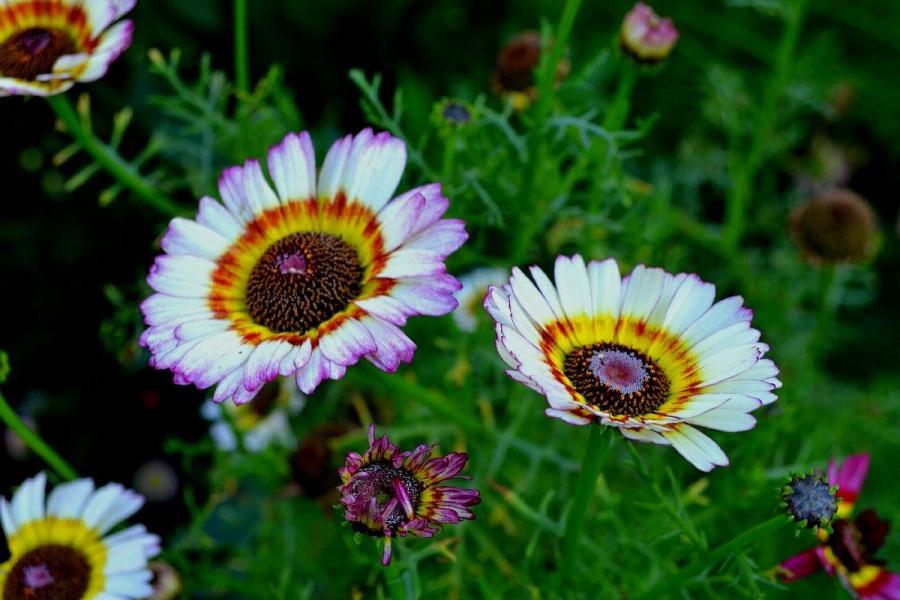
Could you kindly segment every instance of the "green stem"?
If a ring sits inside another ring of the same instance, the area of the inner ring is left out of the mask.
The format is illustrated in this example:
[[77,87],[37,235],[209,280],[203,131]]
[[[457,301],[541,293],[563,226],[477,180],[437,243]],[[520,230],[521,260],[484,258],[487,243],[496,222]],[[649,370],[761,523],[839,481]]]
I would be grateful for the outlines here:
[[36,433],[25,424],[14,410],[9,405],[0,393],[0,418],[12,431],[18,435],[29,448],[39,456],[62,477],[67,480],[73,480],[78,478],[77,472],[62,458]]
[[142,201],[168,216],[177,216],[184,213],[183,209],[170,198],[157,192],[138,172],[135,167],[120,156],[115,149],[102,142],[84,125],[66,96],[58,95],[46,98],[58,117],[64,124],[67,132],[80,146],[88,154],[104,169],[122,185],[130,190]]
[[518,233],[513,240],[512,257],[514,263],[525,259],[537,234],[541,231],[544,223],[541,217],[546,214],[546,205],[550,198],[545,194],[538,193],[535,202],[535,189],[538,182],[538,172],[543,164],[547,150],[546,146],[545,127],[550,114],[555,93],[557,66],[565,51],[582,0],[567,0],[562,12],[551,51],[539,69],[537,82],[538,98],[535,108],[534,119],[530,127],[530,138],[531,146],[526,167],[525,180],[523,188],[524,195],[521,214],[528,216],[518,229]]
[[583,532],[586,515],[596,487],[596,482],[603,464],[603,459],[605,452],[603,436],[607,428],[600,425],[592,425],[587,448],[580,473],[578,477],[573,502],[566,518],[562,540],[561,565],[562,581],[573,581],[574,572],[578,554],[578,545]]
[[704,571],[713,567],[721,561],[755,542],[759,539],[775,532],[792,523],[785,515],[778,515],[746,530],[728,542],[720,546],[668,577],[663,579],[637,595],[633,596],[633,600],[639,600],[666,597],[666,592],[675,589],[682,589],[695,577]]
[[755,121],[748,151],[743,160],[732,161],[736,170],[732,177],[732,186],[726,199],[724,235],[725,243],[732,252],[739,247],[745,226],[746,212],[752,197],[755,177],[764,160],[767,146],[770,142],[781,107],[780,103],[786,86],[790,83],[791,70],[808,0],[797,0],[787,19],[787,23],[776,52],[774,73],[765,91],[759,112]]
[[237,89],[242,92],[247,92],[249,89],[249,67],[248,34],[247,0],[234,0],[234,45],[235,79]]

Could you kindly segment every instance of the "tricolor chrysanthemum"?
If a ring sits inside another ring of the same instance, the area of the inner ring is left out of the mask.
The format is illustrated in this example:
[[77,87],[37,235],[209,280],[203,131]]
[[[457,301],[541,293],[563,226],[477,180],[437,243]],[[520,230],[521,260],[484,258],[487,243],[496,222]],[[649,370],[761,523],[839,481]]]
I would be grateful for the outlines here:
[[0,5],[0,96],[19,95],[47,96],[64,92],[78,82],[96,81],[105,74],[109,67],[131,44],[133,24],[129,19],[114,23],[132,9],[136,0],[4,0]]
[[781,386],[774,363],[762,358],[769,347],[759,342],[760,332],[750,326],[752,313],[737,296],[714,303],[715,288],[695,275],[667,273],[661,269],[639,266],[623,279],[614,260],[585,262],[580,256],[556,258],[555,285],[539,267],[530,268],[534,283],[517,267],[507,285],[490,287],[484,305],[496,321],[497,350],[511,368],[506,372],[514,379],[545,395],[550,406],[545,413],[573,424],[586,425],[595,422],[616,427],[629,439],[672,446],[697,468],[706,471],[729,462],[717,444],[692,425],[725,431],[744,431],[756,425],[750,411],[776,400],[773,390]]
[[153,592],[148,560],[160,552],[159,538],[147,532],[141,524],[110,534],[112,529],[139,510],[144,498],[118,484],[110,484],[96,490],[90,478],[59,485],[45,498],[46,476],[42,473],[20,485],[11,502],[0,497],[0,516],[11,555],[8,561],[0,565],[0,597],[6,600],[100,600],[145,598]]
[[458,476],[468,460],[467,453],[451,453],[441,457],[432,457],[433,446],[419,445],[415,450],[402,452],[384,436],[376,440],[374,423],[368,430],[369,449],[362,455],[352,452],[347,456],[346,465],[338,470],[343,483],[339,488],[346,518],[355,530],[376,537],[383,537],[385,543],[382,560],[385,565],[391,563],[391,538],[411,534],[430,538],[446,523],[453,524],[465,519],[475,519],[470,507],[481,502],[478,490],[438,485]]
[[889,529],[889,524],[870,509],[863,511],[854,519],[850,518],[868,471],[870,459],[868,454],[850,455],[840,467],[832,458],[828,471],[828,484],[837,487],[837,517],[831,524],[831,533],[821,528],[816,531],[822,544],[788,559],[779,565],[777,572],[784,582],[793,582],[811,575],[823,568],[829,576],[837,576],[854,597],[863,600],[900,600],[900,574],[890,572],[874,555],[884,543]]
[[416,346],[400,329],[410,315],[443,315],[455,309],[458,281],[446,272],[444,261],[467,237],[462,221],[440,218],[449,206],[438,183],[415,188],[392,199],[406,163],[406,149],[402,140],[368,130],[338,140],[327,153],[317,181],[313,148],[308,133],[290,134],[268,153],[268,176],[274,184],[274,191],[257,160],[225,170],[218,184],[224,205],[208,197],[202,198],[196,220],[174,218],[161,242],[166,254],[158,257],[147,280],[156,293],[141,305],[148,328],[140,340],[150,350],[154,367],[173,370],[176,383],[207,387],[217,384],[214,401],[248,402],[265,383],[280,375],[294,377],[299,388],[309,394],[326,378],[338,379],[363,356],[387,373],[396,370],[401,362],[411,362]]

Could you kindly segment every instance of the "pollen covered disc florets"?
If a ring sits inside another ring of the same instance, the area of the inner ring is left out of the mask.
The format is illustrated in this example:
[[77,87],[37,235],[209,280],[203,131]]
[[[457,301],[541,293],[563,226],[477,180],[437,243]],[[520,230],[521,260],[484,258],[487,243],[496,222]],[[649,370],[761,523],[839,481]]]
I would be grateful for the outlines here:
[[414,450],[402,452],[384,436],[376,440],[374,425],[369,428],[369,449],[362,455],[352,452],[347,457],[346,465],[338,470],[344,485],[340,486],[341,502],[345,510],[344,516],[356,531],[385,539],[385,545],[382,563],[389,564],[391,557],[391,538],[411,534],[423,537],[432,537],[444,523],[457,523],[464,519],[473,519],[475,514],[468,508],[480,502],[479,491],[437,484],[456,478],[467,462],[468,456],[463,453],[453,453],[440,457],[432,457],[433,447],[421,445]]
[[363,272],[355,249],[338,237],[327,233],[305,232],[289,235],[272,244],[254,267],[250,275],[247,288],[247,304],[250,315],[257,324],[267,327],[274,332],[305,332],[322,324],[344,309],[360,294]]
[[203,197],[196,219],[174,218],[161,242],[165,252],[153,265],[147,282],[157,292],[141,305],[148,328],[140,340],[152,352],[151,362],[156,368],[173,370],[176,383],[205,388],[216,384],[213,400],[246,403],[267,383],[280,376],[292,377],[300,390],[311,394],[324,379],[341,379],[348,367],[365,358],[387,373],[412,360],[416,346],[401,329],[411,315],[445,315],[457,306],[454,294],[461,285],[446,272],[445,259],[468,238],[462,221],[441,218],[449,205],[438,184],[425,185],[393,197],[405,166],[406,146],[400,139],[368,130],[339,139],[329,150],[318,174],[311,139],[307,133],[290,134],[268,153],[268,174],[255,159],[224,171],[218,185],[223,203]]
[[134,7],[135,0],[111,0],[107,2],[83,2],[79,0],[15,0],[0,4],[0,96],[15,95],[51,95],[65,91],[77,81],[92,81],[104,76],[110,64],[131,44],[133,26],[131,21],[117,21]]
[[506,285],[490,287],[483,304],[496,322],[497,349],[509,368],[508,375],[548,398],[546,414],[580,426],[595,422],[616,427],[628,439],[672,446],[702,471],[729,464],[718,445],[694,426],[741,432],[755,426],[750,411],[776,400],[774,391],[780,386],[775,365],[763,357],[769,347],[760,341],[760,332],[751,327],[752,313],[738,296],[715,302],[715,287],[688,273],[673,274],[640,265],[623,278],[614,259],[585,263],[581,256],[560,257],[555,262],[555,282],[537,266],[530,269],[531,278],[516,267]]

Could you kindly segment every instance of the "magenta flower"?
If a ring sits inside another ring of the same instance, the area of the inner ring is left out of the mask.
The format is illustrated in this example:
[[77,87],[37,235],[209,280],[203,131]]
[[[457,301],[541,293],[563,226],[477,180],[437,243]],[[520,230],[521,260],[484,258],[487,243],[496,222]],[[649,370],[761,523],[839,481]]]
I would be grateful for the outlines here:
[[660,62],[669,55],[678,39],[679,33],[670,18],[660,18],[652,8],[642,2],[638,2],[635,6],[625,17],[620,30],[619,43],[623,51],[639,62],[651,64]]
[[431,537],[446,523],[455,524],[462,520],[475,518],[469,507],[479,503],[480,497],[478,490],[437,485],[458,476],[468,460],[467,453],[451,453],[442,457],[432,457],[433,446],[419,445],[415,450],[403,452],[385,436],[375,440],[375,425],[371,424],[368,431],[369,448],[363,455],[353,452],[348,454],[345,466],[338,470],[343,483],[339,488],[342,495],[341,502],[345,508],[345,517],[352,525],[354,530],[375,537],[384,537],[385,543],[382,564],[389,565],[391,558],[391,541],[394,536],[405,536],[409,533],[423,537]]
[[833,533],[821,528],[816,532],[822,544],[785,560],[776,569],[782,581],[789,583],[806,577],[823,568],[830,576],[837,576],[848,590],[852,590],[855,597],[865,600],[891,600],[900,598],[900,575],[886,570],[882,562],[872,557],[883,544],[889,529],[889,524],[879,518],[875,511],[868,508],[851,521],[850,517],[867,473],[870,459],[868,454],[850,455],[839,468],[833,458],[829,465],[828,474],[829,484],[838,486],[837,497],[842,501],[838,504],[837,517],[832,523]]

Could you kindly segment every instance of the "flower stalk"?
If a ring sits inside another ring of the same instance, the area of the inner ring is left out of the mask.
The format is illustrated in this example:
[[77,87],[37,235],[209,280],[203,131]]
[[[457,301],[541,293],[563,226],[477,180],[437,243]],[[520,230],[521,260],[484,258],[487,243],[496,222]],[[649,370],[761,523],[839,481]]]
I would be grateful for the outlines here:
[[604,443],[604,434],[606,427],[596,425],[591,427],[588,445],[577,482],[572,505],[565,520],[562,542],[562,575],[563,581],[571,581],[574,574],[574,570],[577,559],[579,541],[584,530],[584,525],[588,509],[595,490],[597,478],[604,463],[604,458],[609,445]]
[[105,170],[123,186],[132,191],[137,198],[166,216],[177,216],[184,213],[183,209],[173,200],[157,191],[138,173],[136,169],[119,155],[113,148],[99,140],[81,120],[65,94],[47,97],[48,103],[65,126],[65,130],[96,163]]
[[249,65],[247,0],[234,0],[234,45],[235,79],[237,89],[242,92],[249,92]]
[[70,481],[78,478],[77,472],[33,430],[27,426],[7,402],[1,393],[0,395],[0,419],[34,452],[39,456],[64,479]]

